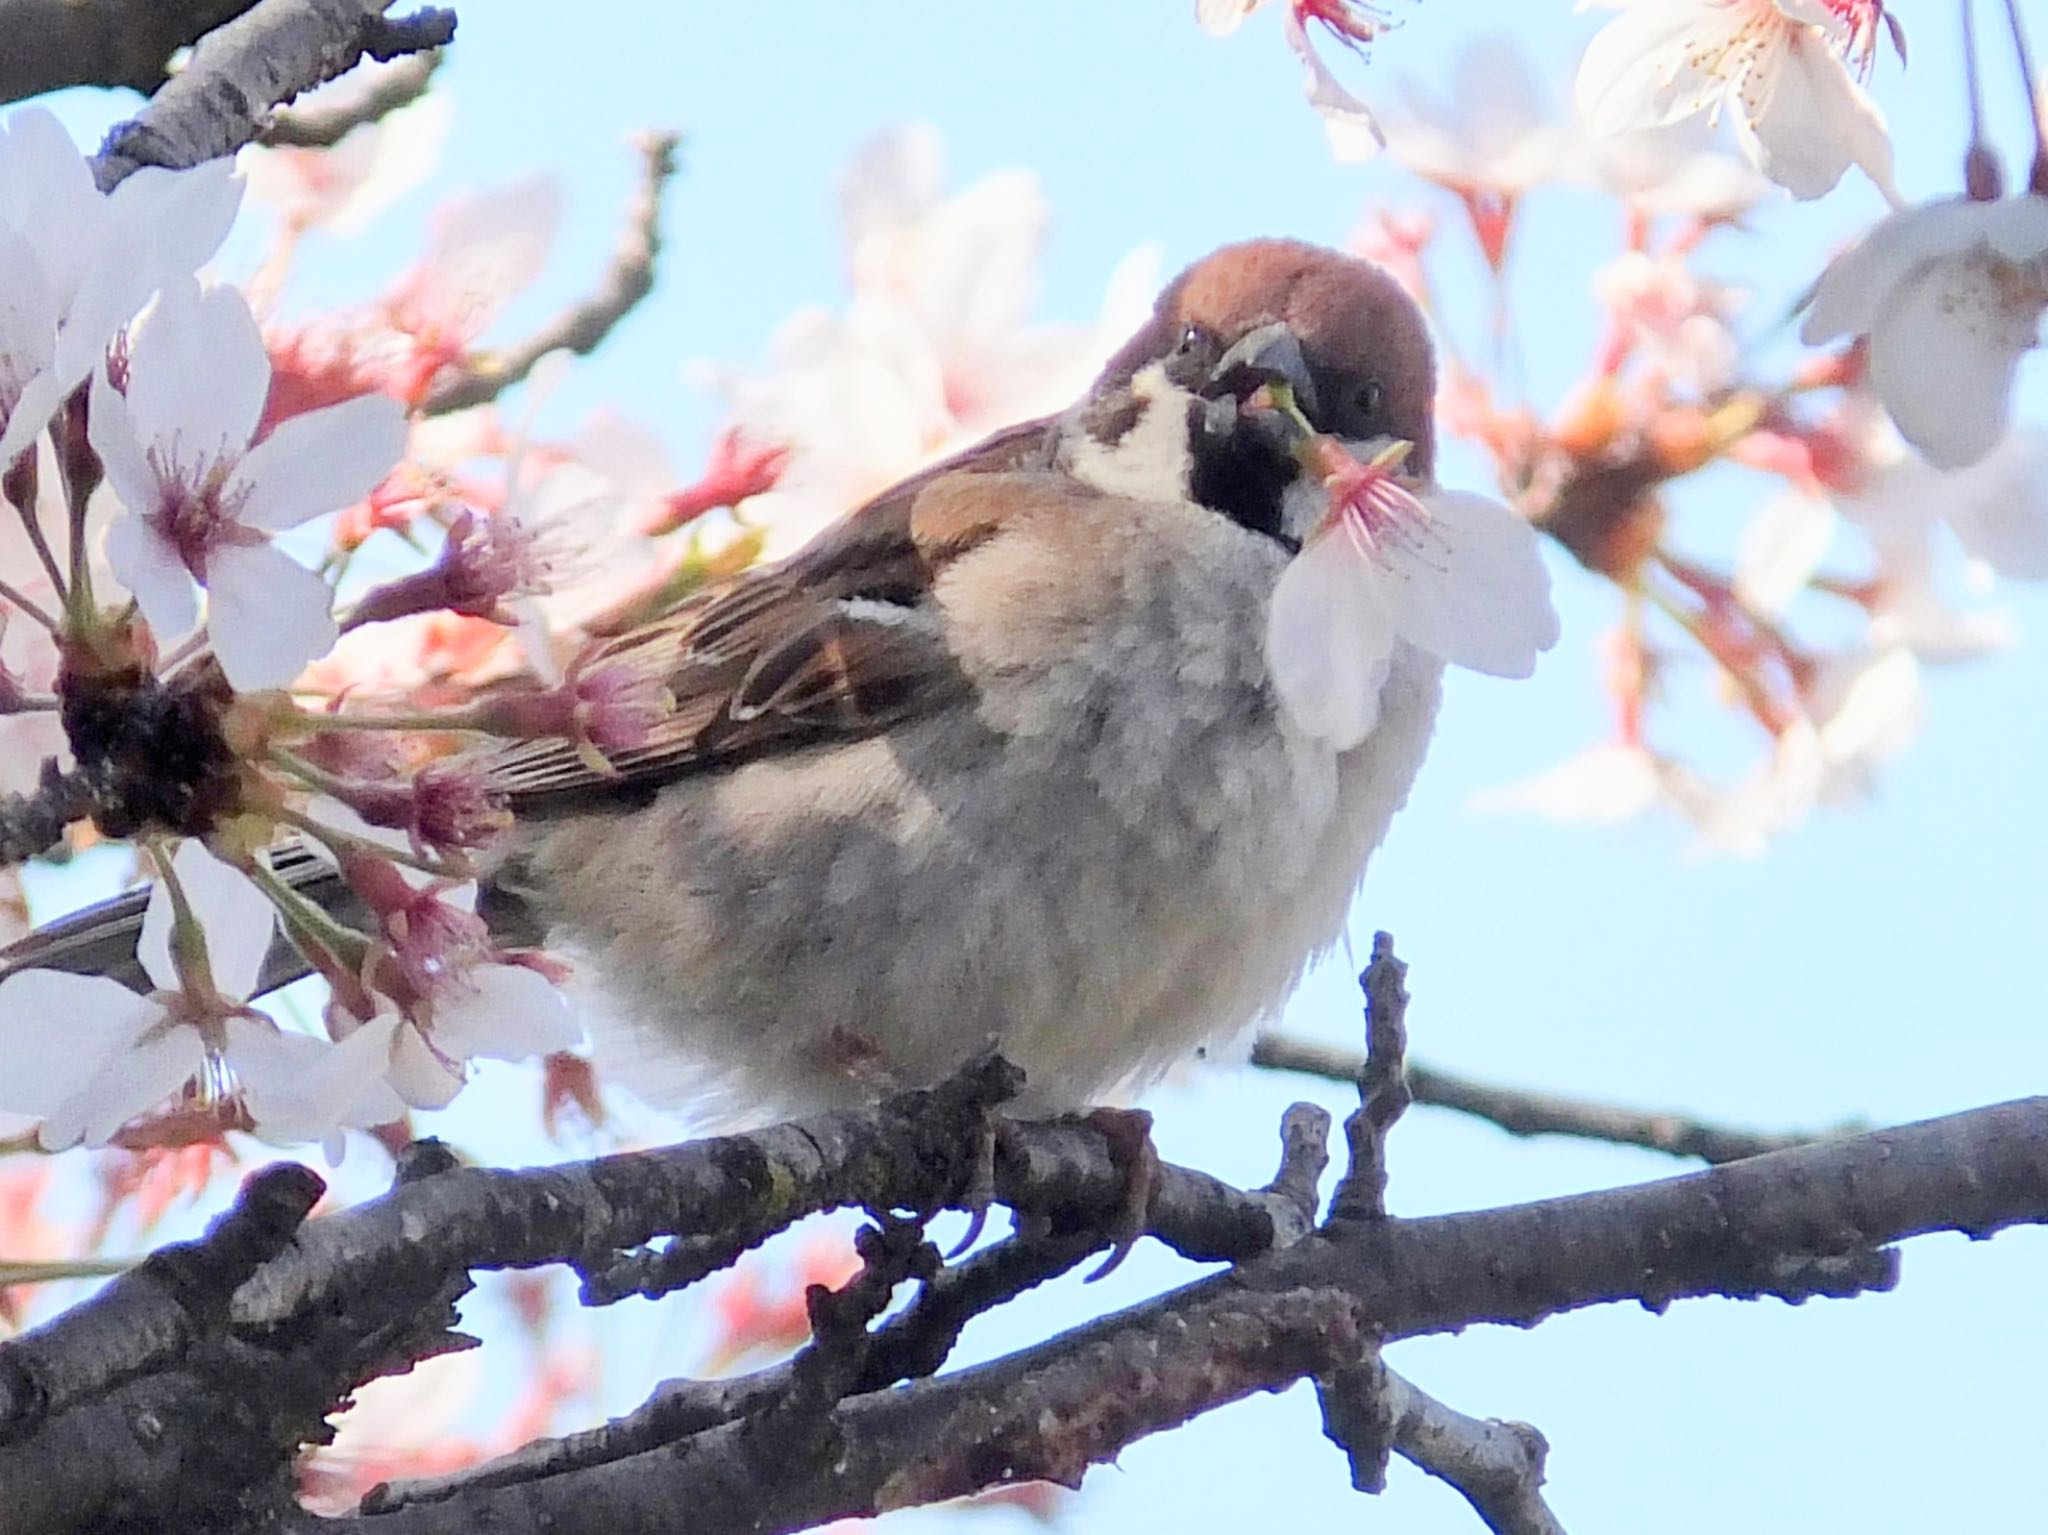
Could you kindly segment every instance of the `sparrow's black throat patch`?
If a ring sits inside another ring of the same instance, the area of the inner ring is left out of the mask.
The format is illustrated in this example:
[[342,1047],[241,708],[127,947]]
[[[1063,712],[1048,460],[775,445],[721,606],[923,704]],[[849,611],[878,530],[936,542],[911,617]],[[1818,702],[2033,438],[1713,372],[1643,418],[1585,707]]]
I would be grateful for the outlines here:
[[1294,552],[1300,543],[1286,532],[1282,509],[1283,497],[1300,470],[1273,413],[1243,413],[1232,399],[1196,402],[1190,404],[1188,417],[1190,498],[1252,531],[1273,539]]

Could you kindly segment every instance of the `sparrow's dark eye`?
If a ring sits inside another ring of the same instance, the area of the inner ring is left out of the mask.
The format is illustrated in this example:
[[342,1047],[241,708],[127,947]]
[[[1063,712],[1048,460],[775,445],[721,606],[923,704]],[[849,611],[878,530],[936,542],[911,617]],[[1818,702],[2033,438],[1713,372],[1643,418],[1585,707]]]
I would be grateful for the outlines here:
[[1213,342],[1211,335],[1204,327],[1191,323],[1183,331],[1176,349],[1179,354],[1186,356],[1204,352],[1210,348]]
[[1354,403],[1361,414],[1369,417],[1377,414],[1382,406],[1384,392],[1382,384],[1376,380],[1370,380],[1361,386],[1354,396]]

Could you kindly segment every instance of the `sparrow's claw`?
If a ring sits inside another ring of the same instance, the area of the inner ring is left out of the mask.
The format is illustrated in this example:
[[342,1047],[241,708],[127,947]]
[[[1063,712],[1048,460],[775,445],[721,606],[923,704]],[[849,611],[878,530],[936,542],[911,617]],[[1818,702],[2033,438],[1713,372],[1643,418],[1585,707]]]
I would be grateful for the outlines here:
[[966,1232],[944,1255],[949,1262],[965,1254],[979,1240],[985,1229],[989,1210],[995,1199],[995,1164],[1001,1128],[998,1118],[991,1114],[983,1117],[975,1132],[968,1175],[960,1196],[959,1205],[970,1217]]
[[1086,1282],[1096,1282],[1117,1269],[1149,1227],[1151,1206],[1162,1179],[1160,1157],[1151,1136],[1152,1116],[1144,1110],[1099,1108],[1079,1116],[1080,1122],[1104,1134],[1112,1161],[1124,1177],[1119,1202],[1103,1233],[1113,1240],[1110,1253],[1100,1265],[1086,1276]]

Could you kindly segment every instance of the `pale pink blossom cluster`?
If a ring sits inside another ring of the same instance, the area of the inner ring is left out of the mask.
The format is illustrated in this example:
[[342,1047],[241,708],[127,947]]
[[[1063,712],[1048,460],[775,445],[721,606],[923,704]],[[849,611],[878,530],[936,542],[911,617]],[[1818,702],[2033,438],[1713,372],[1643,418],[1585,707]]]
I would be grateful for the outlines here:
[[760,489],[743,471],[749,454],[758,475],[764,453],[775,452],[773,488],[746,502],[747,523],[764,530],[767,555],[785,554],[830,520],[903,477],[999,428],[1062,408],[1082,391],[1102,362],[1148,311],[1157,279],[1156,255],[1135,251],[1110,278],[1097,325],[1083,329],[1034,324],[1039,260],[1049,212],[1033,175],[1001,171],[948,194],[940,140],[930,127],[887,133],[856,152],[841,197],[851,294],[841,307],[800,309],[775,338],[775,368],[765,375],[713,378],[732,403],[733,434],[721,456],[744,488]]
[[[233,218],[243,187],[224,163],[181,174],[143,171],[106,196],[54,117],[29,108],[0,123],[0,483],[10,515],[0,574],[0,725],[11,784],[24,788],[42,755],[78,762],[135,799],[132,820],[155,874],[138,957],[148,992],[108,979],[25,967],[0,979],[0,1118],[52,1148],[124,1138],[136,1144],[243,1128],[277,1141],[322,1140],[448,1102],[476,1057],[525,1058],[575,1043],[553,961],[499,949],[473,914],[475,859],[507,825],[502,799],[472,759],[427,755],[331,690],[321,705],[316,671],[341,635],[428,617],[489,627],[497,651],[553,577],[544,539],[578,466],[425,419],[427,392],[473,362],[471,347],[546,251],[533,188],[467,200],[443,216],[431,257],[356,324],[333,327],[324,351],[305,330],[266,335],[243,290],[200,278]],[[659,688],[573,661],[475,706],[405,719],[488,737],[565,736],[595,755],[636,743],[668,707]],[[269,955],[286,937],[330,986],[322,1033],[286,1028],[250,1005]],[[439,553],[383,581],[348,567],[377,530],[431,531]],[[346,880],[371,914],[360,932],[329,920],[295,888],[307,872]],[[498,449],[512,465],[496,495],[463,476],[478,449]],[[320,219],[303,197],[282,227],[287,243]]]
[[[1098,328],[1060,330],[1031,320],[1046,207],[1029,175],[1008,172],[949,193],[935,135],[914,129],[878,140],[857,157],[844,191],[850,299],[791,322],[776,372],[724,381],[732,415],[696,482],[680,485],[651,434],[608,412],[566,442],[536,436],[531,415],[560,372],[557,358],[533,368],[522,413],[439,407],[439,392],[497,367],[487,333],[545,261],[560,199],[533,180],[455,199],[435,221],[430,251],[380,295],[338,315],[281,318],[294,252],[305,234],[374,201],[398,161],[375,147],[388,125],[353,137],[335,166],[313,153],[259,156],[265,192],[282,207],[273,251],[248,289],[203,282],[194,274],[230,219],[241,187],[218,166],[182,195],[211,222],[179,240],[178,184],[144,180],[156,242],[182,258],[110,309],[69,373],[43,384],[21,347],[0,355],[0,379],[23,378],[25,458],[6,481],[21,542],[5,591],[3,730],[20,731],[20,756],[105,750],[57,730],[55,704],[84,700],[116,713],[139,692],[176,701],[174,756],[218,760],[141,828],[154,886],[144,994],[107,979],[21,969],[0,982],[5,1040],[38,1063],[0,1085],[0,1113],[44,1142],[151,1144],[242,1128],[276,1140],[323,1139],[450,1101],[473,1059],[559,1052],[575,1040],[550,959],[500,950],[474,913],[475,875],[509,817],[476,755],[444,755],[448,738],[566,738],[594,762],[641,742],[672,704],[655,679],[581,659],[586,644],[719,574],[797,542],[877,489],[996,428],[1071,400],[1148,305],[1154,274],[1142,253],[1114,281]],[[282,1028],[250,1003],[268,956],[288,941],[328,986],[321,1033]],[[299,891],[303,879],[338,877],[353,889],[365,926],[338,925]],[[94,1016],[78,1050],[35,1050],[54,1016]],[[24,139],[86,174],[70,142],[33,119]]]
[[[1327,40],[1363,60],[1371,44],[1390,27],[1391,19],[1386,7],[1363,0],[1284,0],[1283,31],[1288,46],[1304,67],[1304,95],[1323,121],[1332,151],[1338,160],[1353,161],[1370,157],[1386,144],[1385,133],[1371,109],[1344,86],[1317,45],[1313,27]],[[1212,35],[1221,36],[1231,33],[1266,0],[1196,0],[1197,22]]]
[[[1527,195],[1547,182],[1597,185],[1629,209],[1622,249],[1589,276],[1604,321],[1577,384],[1547,410],[1509,400],[1501,371],[1473,364],[1453,349],[1440,402],[1445,427],[1479,445],[1517,509],[1624,597],[1603,683],[1614,705],[1614,735],[1593,749],[1527,783],[1483,796],[1487,807],[1525,809],[1573,820],[1622,821],[1655,810],[1676,811],[1706,848],[1754,853],[1817,806],[1864,792],[1876,766],[1918,727],[1924,666],[1980,654],[2010,639],[2010,623],[1980,591],[1992,580],[2048,577],[2048,483],[2043,438],[2011,429],[2008,409],[2019,356],[2033,344],[2048,280],[2048,199],[1974,197],[1895,214],[1825,272],[1804,319],[1808,342],[1854,342],[1772,376],[1740,329],[1747,295],[1713,276],[1703,258],[1726,241],[1721,231],[1757,214],[1761,190],[1715,151],[1683,137],[1686,117],[1776,106],[1738,136],[1754,163],[1782,181],[1803,161],[1781,145],[1788,131],[1808,152],[1862,143],[1861,160],[1889,188],[1854,75],[1868,66],[1881,19],[1874,7],[1640,0],[1597,37],[1579,77],[1584,134],[1559,125],[1515,52],[1496,41],[1475,46],[1460,67],[1461,100],[1483,99],[1485,108],[1458,115],[1410,88],[1407,115],[1389,117],[1388,147],[1411,171],[1456,195],[1481,255],[1497,272],[1511,256],[1510,240]],[[1763,752],[1747,771],[1718,780],[1675,741],[1673,683],[1700,659],[1714,694],[1762,731]],[[1691,477],[1724,466],[1761,476],[1757,511],[1731,555],[1689,549],[1682,504]],[[1358,246],[1387,265],[1431,308],[1437,226],[1427,215],[1381,213],[1366,222]],[[1941,572],[1960,548],[1978,595],[1955,594]],[[1840,119],[1802,120],[1797,94],[1818,90]],[[1512,356],[1515,318],[1504,306],[1489,341]],[[1453,344],[1467,315],[1436,315],[1442,339]],[[1859,155],[1834,155],[1828,185]]]

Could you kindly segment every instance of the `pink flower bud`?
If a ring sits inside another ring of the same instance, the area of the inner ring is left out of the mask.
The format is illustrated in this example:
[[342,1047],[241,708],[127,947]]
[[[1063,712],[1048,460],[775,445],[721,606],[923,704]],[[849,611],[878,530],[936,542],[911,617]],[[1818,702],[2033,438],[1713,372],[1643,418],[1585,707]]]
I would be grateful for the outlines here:
[[486,522],[465,509],[449,529],[440,555],[432,566],[380,586],[367,593],[350,614],[350,627],[438,610],[504,623],[512,622],[501,606],[506,597],[545,590],[547,569],[532,532],[514,521]]
[[480,727],[492,733],[520,738],[563,737],[606,754],[635,749],[646,744],[659,724],[674,711],[674,697],[657,678],[628,663],[614,661],[572,671],[562,684],[546,690],[507,694],[485,700],[477,710]]
[[512,824],[503,794],[496,791],[476,763],[450,759],[429,763],[409,780],[391,779],[346,782],[328,786],[330,792],[372,824],[406,831],[416,852],[431,849],[444,852],[482,848]]
[[712,510],[732,506],[774,488],[789,463],[792,449],[781,445],[748,443],[737,426],[726,428],[713,445],[705,471],[695,484],[673,492],[662,500],[659,510],[643,530],[649,536],[658,536],[675,530]]

